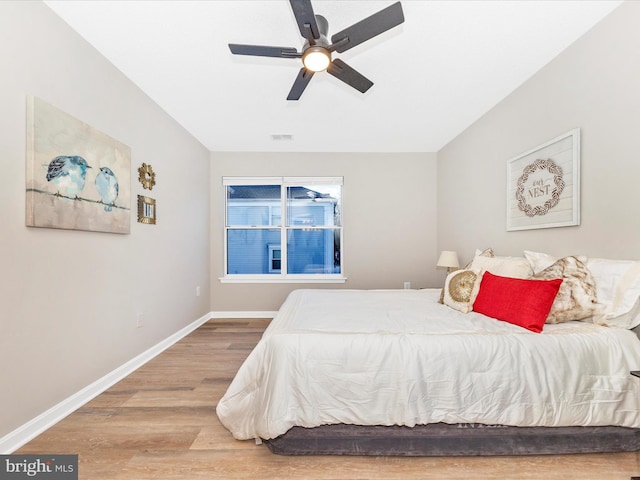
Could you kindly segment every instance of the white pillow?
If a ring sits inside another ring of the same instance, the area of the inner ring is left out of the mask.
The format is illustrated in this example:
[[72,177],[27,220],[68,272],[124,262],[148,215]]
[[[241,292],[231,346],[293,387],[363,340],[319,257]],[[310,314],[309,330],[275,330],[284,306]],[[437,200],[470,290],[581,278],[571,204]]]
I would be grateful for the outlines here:
[[477,249],[476,248],[474,256],[473,258],[469,263],[464,266],[464,269],[469,269],[474,259],[479,256],[490,257],[494,257],[494,253],[492,249],[490,247],[483,250]]
[[551,255],[544,253],[529,251],[525,250],[523,253],[535,275],[550,266],[557,261],[560,257],[555,257]]
[[532,275],[532,270],[527,260],[523,257],[502,257],[498,256],[492,257],[488,257],[479,255],[473,258],[470,268],[474,270],[483,270],[488,271],[495,275],[516,278],[528,278]]
[[[537,273],[547,268],[557,261],[562,257],[557,257],[549,254],[537,252],[530,251],[524,250],[524,255],[534,272]],[[583,263],[585,263],[588,261],[588,257],[580,255],[571,255]]]
[[633,307],[627,312],[616,317],[612,317],[608,318],[606,315],[602,316],[594,316],[593,322],[597,324],[612,327],[617,327],[627,329],[632,329],[640,325],[640,297],[639,297]]
[[594,319],[595,323],[610,326],[617,326],[625,328],[633,328],[640,324],[640,261],[624,260],[611,260],[599,258],[590,258],[586,264],[595,279],[598,302],[605,305],[605,311],[603,315]]

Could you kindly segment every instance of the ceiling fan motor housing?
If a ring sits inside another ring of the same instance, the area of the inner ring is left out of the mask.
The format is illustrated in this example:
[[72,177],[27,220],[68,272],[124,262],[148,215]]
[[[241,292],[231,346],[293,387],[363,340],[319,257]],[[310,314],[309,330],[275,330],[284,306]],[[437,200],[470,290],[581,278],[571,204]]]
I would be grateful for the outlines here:
[[[322,15],[315,15],[315,17],[319,33],[319,38],[314,38],[310,35],[310,40],[307,40],[303,46],[302,61],[306,68],[315,72],[326,70],[331,62],[331,52],[328,48],[330,44],[328,38],[328,21]],[[308,30],[311,31],[310,25]]]

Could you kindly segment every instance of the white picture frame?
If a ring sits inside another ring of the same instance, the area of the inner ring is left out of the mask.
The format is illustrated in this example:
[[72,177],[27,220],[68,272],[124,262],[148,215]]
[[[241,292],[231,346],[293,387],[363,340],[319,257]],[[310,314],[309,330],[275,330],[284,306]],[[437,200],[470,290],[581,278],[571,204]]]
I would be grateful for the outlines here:
[[580,129],[576,128],[507,161],[507,178],[506,227],[507,231],[573,226],[580,225]]

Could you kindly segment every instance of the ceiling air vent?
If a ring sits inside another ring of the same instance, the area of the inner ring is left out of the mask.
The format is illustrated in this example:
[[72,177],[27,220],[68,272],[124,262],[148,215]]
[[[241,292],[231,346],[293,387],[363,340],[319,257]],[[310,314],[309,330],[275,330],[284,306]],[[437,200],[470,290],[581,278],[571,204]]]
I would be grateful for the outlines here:
[[292,141],[293,139],[293,135],[291,134],[272,134],[271,136],[272,140],[277,141]]

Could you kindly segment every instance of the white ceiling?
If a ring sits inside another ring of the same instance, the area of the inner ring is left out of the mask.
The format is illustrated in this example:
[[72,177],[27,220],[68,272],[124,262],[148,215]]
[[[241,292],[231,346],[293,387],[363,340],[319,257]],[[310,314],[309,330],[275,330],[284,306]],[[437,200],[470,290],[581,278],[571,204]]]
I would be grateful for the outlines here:
[[[403,0],[405,20],[403,24],[348,51],[335,55],[375,83],[364,95],[324,72],[315,75],[299,101],[285,100],[301,65],[300,60],[231,55],[227,43],[240,43],[301,48],[303,41],[287,0],[249,1],[150,1],[45,0],[45,3],[211,151],[422,152],[435,152],[489,110],[621,3],[617,0],[505,0],[499,1]],[[393,3],[389,1],[313,0],[314,11],[329,20],[329,36]],[[293,135],[292,140],[273,140],[274,135]]]

